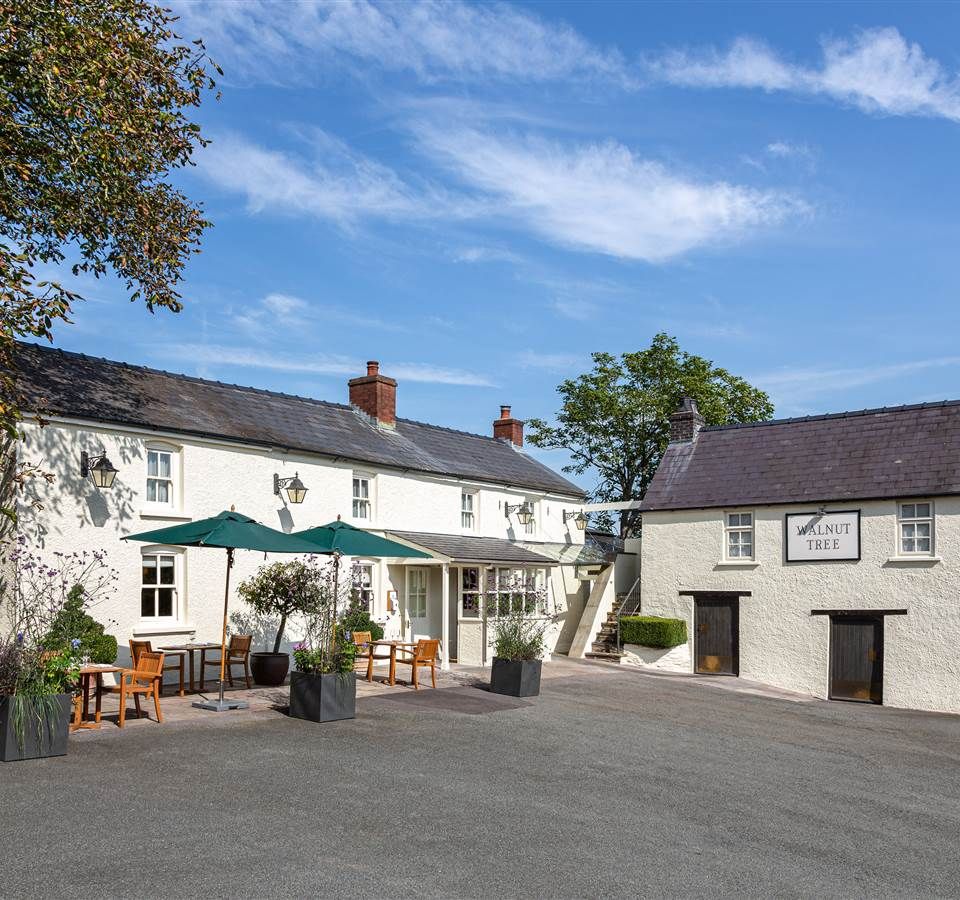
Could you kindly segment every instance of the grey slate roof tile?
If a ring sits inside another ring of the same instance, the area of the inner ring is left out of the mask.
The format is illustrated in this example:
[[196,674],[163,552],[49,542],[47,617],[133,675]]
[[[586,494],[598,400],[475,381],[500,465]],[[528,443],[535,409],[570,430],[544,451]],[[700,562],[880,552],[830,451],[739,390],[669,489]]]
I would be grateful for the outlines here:
[[694,442],[670,444],[641,505],[645,511],[810,502],[824,502],[960,494],[960,401],[945,401],[743,425],[703,428]]
[[525,546],[505,539],[489,537],[398,531],[393,530],[387,533],[459,561],[490,563],[511,563],[547,566],[555,564],[555,560],[547,555],[534,552],[529,544]]
[[31,405],[44,399],[48,414],[104,423],[133,426],[188,435],[211,437],[336,457],[378,466],[458,477],[584,498],[584,490],[508,443],[489,437],[398,418],[395,429],[384,429],[350,406],[153,370],[28,343],[17,344],[17,382]]

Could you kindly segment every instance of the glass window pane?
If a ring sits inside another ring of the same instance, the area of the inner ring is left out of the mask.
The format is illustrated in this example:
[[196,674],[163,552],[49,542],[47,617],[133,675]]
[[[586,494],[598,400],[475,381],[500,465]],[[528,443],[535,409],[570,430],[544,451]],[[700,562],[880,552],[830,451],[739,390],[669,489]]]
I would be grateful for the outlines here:
[[169,478],[171,471],[171,456],[167,453],[158,454],[158,475],[162,478]]
[[171,617],[173,614],[173,588],[161,588],[157,590],[158,610],[157,615],[160,617]]
[[904,538],[903,543],[903,550],[906,552],[915,552],[915,541],[911,538]]
[[169,482],[165,481],[156,481],[156,501],[160,503],[170,503]]
[[146,585],[157,584],[157,560],[155,556],[144,556],[142,559],[142,583]]
[[915,504],[903,504],[901,507],[901,514],[902,518],[913,518],[915,515]]
[[148,465],[148,476],[157,476],[158,472],[158,455],[156,451],[148,451],[148,455],[147,459]]
[[171,556],[162,556],[160,559],[160,584],[171,585],[175,584],[174,577],[174,558]]
[[920,552],[925,552],[929,553],[931,549],[931,541],[929,537],[924,538],[919,538],[916,543],[917,545],[917,550]]
[[916,525],[912,524],[901,524],[902,534],[904,538],[913,538],[915,535]]
[[475,591],[479,589],[479,569],[475,568],[467,568],[463,570],[463,589],[466,591]]
[[752,520],[752,514],[741,514],[740,519],[740,524],[746,526],[750,525]]
[[931,526],[929,522],[923,522],[916,525],[916,533],[917,537],[923,537],[930,538]]
[[157,482],[154,480],[148,480],[147,485],[147,499],[151,502],[156,502],[157,498]]
[[926,503],[921,504],[916,504],[916,515],[918,518],[929,517],[930,515],[930,504]]
[[154,616],[154,607],[155,591],[151,588],[143,588],[141,591],[141,617],[148,618]]
[[731,544],[729,548],[729,555],[732,557],[740,557],[740,548],[738,544]]

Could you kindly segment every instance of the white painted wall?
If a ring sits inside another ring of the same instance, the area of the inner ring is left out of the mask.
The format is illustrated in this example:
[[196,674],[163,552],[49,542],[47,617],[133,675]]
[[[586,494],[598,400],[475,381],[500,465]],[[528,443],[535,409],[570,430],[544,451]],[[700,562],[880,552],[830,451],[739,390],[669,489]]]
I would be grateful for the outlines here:
[[[562,521],[562,510],[580,508],[575,499],[425,475],[381,470],[367,465],[234,444],[58,421],[41,429],[29,423],[21,450],[25,459],[41,460],[57,477],[51,486],[37,480],[30,486],[44,507],[36,514],[24,507],[21,528],[42,544],[42,551],[107,550],[109,564],[120,573],[115,595],[94,612],[124,646],[131,637],[146,637],[157,645],[188,640],[219,640],[226,553],[222,550],[169,548],[177,554],[182,576],[177,621],[147,622],[140,620],[140,563],[145,544],[121,541],[122,536],[213,515],[232,507],[271,527],[292,531],[327,523],[339,515],[352,524],[377,529],[483,535],[511,539],[583,543],[583,533]],[[146,450],[158,442],[176,451],[175,504],[169,509],[146,503]],[[112,489],[100,491],[79,475],[79,452],[99,453],[102,447],[119,471]],[[375,616],[386,618],[387,590],[395,590],[405,598],[404,567],[381,561],[375,564]],[[352,477],[355,470],[374,475],[372,520],[352,520]],[[271,491],[274,472],[285,478],[297,472],[308,489],[304,504],[288,505]],[[503,505],[535,501],[538,511],[535,533],[527,535],[515,518],[504,517]],[[473,533],[461,530],[461,492],[465,487],[478,491],[478,520]],[[234,585],[253,574],[264,561],[264,554],[239,550],[231,581]],[[440,627],[440,584],[431,578],[429,604],[431,616]],[[392,631],[401,631],[399,616],[389,623]],[[288,630],[288,643],[300,637],[295,628]],[[243,606],[233,595],[231,608]]]
[[934,498],[936,552],[940,560],[895,561],[897,533],[895,500],[830,504],[830,509],[861,509],[861,561],[784,563],[784,514],[808,509],[791,506],[753,508],[756,520],[756,564],[723,563],[724,509],[644,513],[642,549],[642,613],[686,619],[693,642],[693,599],[680,591],[751,591],[740,602],[740,676],[826,698],[828,691],[829,617],[809,615],[812,609],[845,609],[858,610],[907,608],[909,615],[885,617],[884,701],[886,705],[960,713],[960,497]]

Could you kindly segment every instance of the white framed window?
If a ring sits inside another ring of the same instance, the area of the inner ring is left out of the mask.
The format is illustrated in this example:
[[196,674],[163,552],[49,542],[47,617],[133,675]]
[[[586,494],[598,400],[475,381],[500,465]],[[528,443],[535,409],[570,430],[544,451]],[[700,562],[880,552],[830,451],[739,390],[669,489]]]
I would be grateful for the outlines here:
[[407,568],[407,612],[408,618],[427,618],[427,597],[428,573],[425,568]]
[[463,530],[472,531],[476,531],[477,517],[477,496],[476,492],[470,491],[462,491],[461,498],[461,526]]
[[146,620],[177,620],[179,613],[178,605],[179,591],[179,554],[168,552],[143,552],[141,559],[141,579],[140,618]]
[[147,448],[147,466],[146,499],[148,503],[173,507],[175,495],[174,486],[174,452],[169,450]]
[[354,473],[352,480],[352,514],[354,519],[372,521],[372,497],[371,486],[372,478],[366,474]]
[[725,513],[725,536],[724,540],[725,552],[725,558],[732,561],[743,560],[754,560],[754,515],[750,512]]
[[934,512],[932,502],[906,502],[898,504],[898,533],[899,541],[898,554],[906,556],[931,556],[934,551]]
[[374,565],[369,563],[362,563],[358,565],[358,591],[361,604],[365,607],[368,612],[373,612],[373,605],[375,596],[374,579]]
[[466,567],[461,569],[461,618],[479,618],[480,612],[481,587],[480,582],[480,569],[476,567]]
[[536,569],[488,568],[486,572],[486,614],[488,618],[494,618],[514,611],[518,612],[522,610],[528,614],[545,613],[546,609],[538,609],[542,602],[541,590],[545,584],[545,569]]

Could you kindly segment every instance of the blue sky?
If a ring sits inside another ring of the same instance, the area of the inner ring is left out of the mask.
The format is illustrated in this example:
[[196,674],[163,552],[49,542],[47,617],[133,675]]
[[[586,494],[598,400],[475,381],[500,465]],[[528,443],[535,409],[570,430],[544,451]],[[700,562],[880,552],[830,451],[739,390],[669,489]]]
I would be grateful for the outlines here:
[[944,4],[371,4],[180,3],[184,35],[203,38],[225,72],[220,103],[210,98],[198,115],[212,143],[177,180],[216,222],[187,271],[182,314],[149,314],[107,281],[77,284],[89,299],[57,337],[65,348],[222,380],[343,402],[348,378],[374,357],[399,381],[399,415],[487,434],[500,403],[510,403],[518,417],[549,416],[556,407],[555,385],[587,368],[589,352],[639,350],[659,330],[769,391],[781,416],[960,397],[957,294],[960,131],[960,6]]

